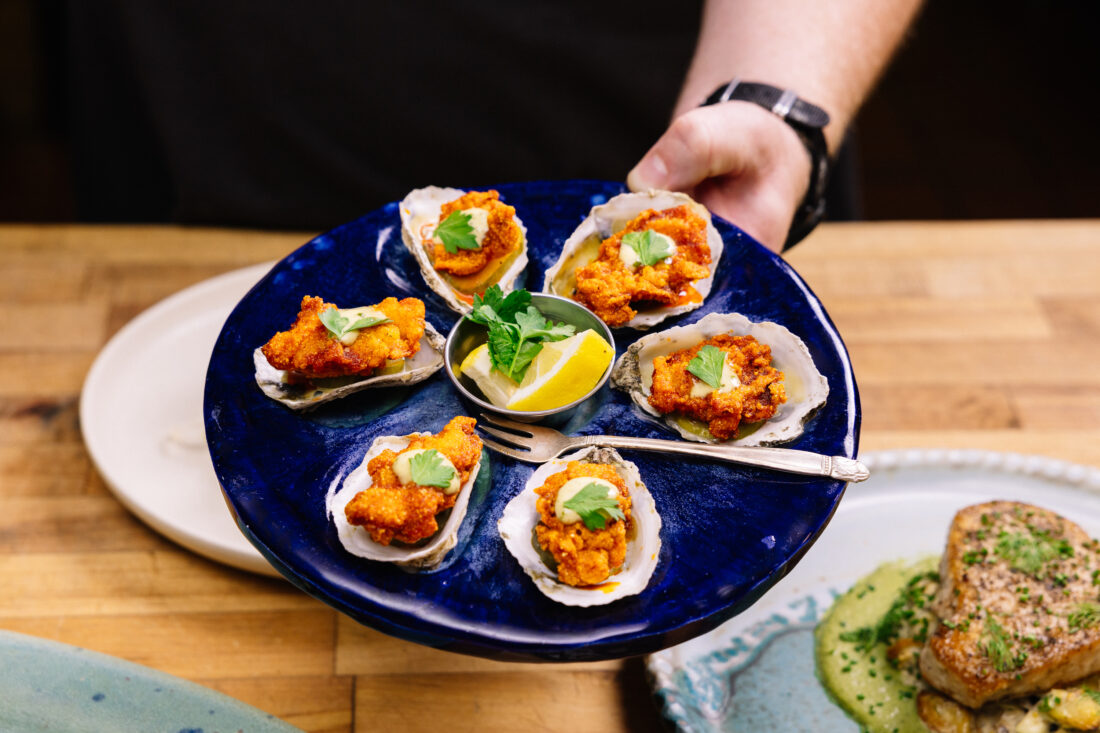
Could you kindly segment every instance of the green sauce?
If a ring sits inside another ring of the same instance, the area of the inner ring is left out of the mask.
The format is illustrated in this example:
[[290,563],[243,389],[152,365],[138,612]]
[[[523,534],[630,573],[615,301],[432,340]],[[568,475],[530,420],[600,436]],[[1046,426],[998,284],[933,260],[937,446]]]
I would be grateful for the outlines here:
[[889,611],[914,576],[937,570],[938,558],[934,556],[911,563],[902,562],[886,563],[859,581],[844,595],[838,598],[817,627],[815,633],[815,650],[817,673],[828,693],[868,733],[928,733],[928,728],[920,721],[915,704],[916,691],[887,658],[887,644],[880,642],[844,641],[840,635],[853,636],[859,629],[875,629]]

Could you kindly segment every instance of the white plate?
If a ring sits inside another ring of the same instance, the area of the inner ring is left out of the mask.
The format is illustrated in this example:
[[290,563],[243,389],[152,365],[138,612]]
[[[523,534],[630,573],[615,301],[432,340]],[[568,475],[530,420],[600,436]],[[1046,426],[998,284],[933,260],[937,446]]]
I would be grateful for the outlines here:
[[126,507],[155,530],[196,553],[245,570],[273,576],[279,575],[238,530],[226,505],[211,462],[204,431],[203,402],[207,363],[219,332],[234,306],[273,265],[264,263],[217,276],[179,292],[149,308],[123,327],[99,353],[83,385],[80,407],[81,430],[90,455],[110,489]]
[[1032,503],[1054,511],[1081,525],[1092,536],[1100,535],[1100,469],[1037,456],[977,451],[914,450],[861,455],[873,474],[863,484],[851,484],[828,528],[796,568],[750,609],[703,636],[649,656],[646,660],[656,696],[663,704],[663,714],[682,731],[801,730],[856,732],[857,726],[829,701],[814,673],[812,628],[835,597],[882,563],[898,559],[914,559],[943,552],[948,527],[957,509],[998,498]]

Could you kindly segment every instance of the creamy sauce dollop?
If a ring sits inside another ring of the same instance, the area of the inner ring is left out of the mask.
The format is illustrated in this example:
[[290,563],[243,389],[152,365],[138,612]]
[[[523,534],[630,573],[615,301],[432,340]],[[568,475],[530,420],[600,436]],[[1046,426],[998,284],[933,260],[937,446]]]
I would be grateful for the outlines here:
[[[351,323],[367,318],[387,319],[388,317],[384,312],[372,307],[360,307],[358,308],[338,309],[339,314]],[[355,342],[360,330],[351,330],[344,334],[340,341],[343,345],[348,346]]]
[[[402,484],[414,483],[412,475],[411,462],[413,457],[432,449],[413,449],[399,453],[394,461],[392,469]],[[439,452],[442,461],[442,465],[450,467],[453,471],[453,475],[449,485],[442,489],[445,495],[449,495],[457,493],[460,487],[460,478],[459,473],[452,462],[443,453]]]
[[563,524],[571,524],[581,521],[580,515],[571,509],[566,508],[564,504],[591,483],[603,487],[608,489],[607,498],[617,498],[618,490],[616,486],[607,480],[589,477],[581,477],[568,480],[558,491],[553,512]]
[[479,247],[483,245],[489,229],[488,218],[489,213],[486,209],[480,208],[472,208],[468,209],[464,209],[461,213],[469,215],[469,222]]
[[[619,249],[619,260],[628,268],[632,268],[639,263],[639,257],[637,252],[634,248],[627,245],[621,245]],[[668,253],[665,259],[669,259],[675,255],[676,247],[673,239],[665,234],[653,231],[652,236],[661,240]]]
[[723,363],[723,367],[719,387],[715,388],[697,377],[693,377],[694,381],[690,394],[691,398],[700,398],[708,396],[713,392],[723,393],[728,392],[739,387],[741,383],[731,364],[728,355]]

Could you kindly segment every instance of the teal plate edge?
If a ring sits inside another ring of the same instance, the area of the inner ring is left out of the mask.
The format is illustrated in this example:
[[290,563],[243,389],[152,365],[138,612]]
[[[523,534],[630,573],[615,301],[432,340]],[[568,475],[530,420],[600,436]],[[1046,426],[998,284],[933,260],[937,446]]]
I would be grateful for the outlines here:
[[104,731],[141,731],[145,733],[292,733],[300,730],[272,715],[213,690],[166,673],[94,651],[0,629],[0,730],[24,733],[98,733]]

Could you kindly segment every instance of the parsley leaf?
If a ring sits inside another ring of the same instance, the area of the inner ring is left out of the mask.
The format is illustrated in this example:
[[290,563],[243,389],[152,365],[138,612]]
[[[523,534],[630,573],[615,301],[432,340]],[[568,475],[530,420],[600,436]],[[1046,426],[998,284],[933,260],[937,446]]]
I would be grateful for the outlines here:
[[[531,293],[523,289],[519,289],[511,292],[503,298],[497,311],[500,317],[505,321],[514,320],[516,313],[526,310],[530,306],[531,300]],[[499,286],[492,286],[497,288],[499,291]]]
[[520,336],[524,338],[531,338],[533,335],[541,333],[543,329],[547,326],[547,321],[537,309],[535,306],[529,306],[525,311],[517,312],[514,316],[514,321],[519,328]]
[[541,343],[534,341],[522,341],[517,347],[505,373],[517,383],[521,382],[529,366],[538,354],[543,348]]
[[444,464],[444,457],[437,449],[429,449],[413,456],[410,460],[410,468],[413,482],[421,486],[431,486],[441,488],[445,488],[449,486],[455,475],[455,467]]
[[392,319],[382,316],[384,317],[365,317],[356,321],[346,328],[346,332],[363,329],[388,322]]
[[439,238],[442,242],[446,251],[451,254],[456,254],[459,249],[468,250],[476,250],[482,248],[477,240],[470,222],[472,215],[459,211],[453,211],[447,218],[438,224],[434,232],[434,236]]
[[631,232],[624,235],[621,239],[621,244],[627,246],[635,251],[638,257],[638,264],[645,266],[651,266],[673,254],[674,249],[669,238],[649,230],[638,232]]
[[708,344],[701,348],[687,366],[687,370],[713,388],[718,389],[721,385],[721,381],[726,355],[724,351],[714,346]]
[[490,360],[494,368],[518,383],[521,381],[528,367],[542,348],[541,343],[524,339],[519,333],[519,327],[514,324],[499,322],[490,324],[488,340]]
[[542,348],[542,341],[563,339],[574,334],[575,326],[549,321],[531,304],[531,294],[522,288],[504,296],[499,286],[493,285],[481,295],[475,295],[473,309],[465,318],[488,327],[489,359],[493,367],[517,383],[522,380],[530,364]]
[[624,520],[625,516],[620,507],[617,499],[608,497],[608,490],[606,486],[596,483],[590,483],[584,487],[576,494],[564,502],[563,506],[576,512],[589,530],[605,529],[607,520]]
[[322,311],[319,315],[319,319],[334,338],[341,339],[347,334],[354,331],[388,322],[392,320],[387,317],[380,317],[372,316],[361,318],[352,323],[334,307]]
[[487,326],[494,321],[512,321],[516,313],[524,310],[530,305],[531,295],[527,290],[521,289],[510,292],[506,297],[498,284],[493,284],[482,294],[475,294],[472,312],[466,316],[469,320]]
[[519,327],[521,337],[525,339],[533,339],[537,338],[554,341],[561,340],[570,336],[574,335],[576,329],[573,325],[561,323],[555,324],[545,319],[535,306],[528,306],[525,311],[515,313],[514,320]]
[[339,310],[334,307],[322,311],[319,315],[319,319],[329,332],[337,339],[341,338],[346,332],[346,327],[349,321],[344,316],[340,314]]

